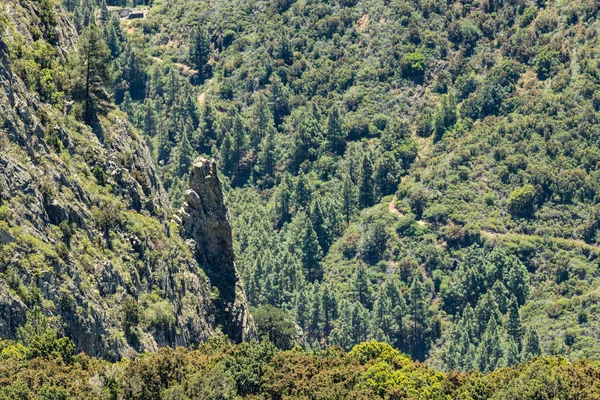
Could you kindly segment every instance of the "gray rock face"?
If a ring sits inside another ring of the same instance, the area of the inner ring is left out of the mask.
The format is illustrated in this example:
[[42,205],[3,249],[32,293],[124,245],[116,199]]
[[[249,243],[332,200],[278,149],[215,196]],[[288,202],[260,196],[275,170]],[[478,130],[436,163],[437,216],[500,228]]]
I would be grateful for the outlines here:
[[185,203],[176,215],[175,221],[180,221],[183,236],[187,239],[188,244],[193,250],[197,261],[209,277],[211,284],[219,290],[219,297],[216,302],[218,322],[231,339],[238,342],[254,336],[254,326],[247,305],[246,297],[244,292],[235,266],[232,239],[232,231],[227,208],[225,202],[221,183],[218,177],[215,162],[200,158],[196,159],[191,168],[189,182],[189,189],[185,195]]

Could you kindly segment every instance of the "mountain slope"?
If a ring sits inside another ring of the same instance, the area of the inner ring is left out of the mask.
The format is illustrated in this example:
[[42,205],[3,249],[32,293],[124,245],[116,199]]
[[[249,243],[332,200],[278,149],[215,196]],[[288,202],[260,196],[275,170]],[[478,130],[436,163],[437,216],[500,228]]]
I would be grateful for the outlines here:
[[[121,21],[142,54],[150,54],[157,63],[148,68],[148,91],[121,105],[152,140],[170,198],[177,203],[183,199],[181,162],[187,152],[215,155],[229,181],[236,255],[251,305],[270,304],[288,311],[302,329],[301,343],[314,349],[333,343],[349,348],[368,337],[386,341],[417,358],[443,368],[490,370],[541,354],[564,354],[573,359],[600,355],[595,333],[599,322],[595,316],[598,255],[598,3],[593,1],[320,1],[193,2],[176,0],[151,2],[145,21]],[[160,84],[181,88],[181,103],[201,102],[184,110]],[[160,129],[147,129],[145,122],[150,114],[159,121]]]
[[[35,332],[50,328],[73,339],[78,350],[112,360],[167,345],[189,346],[207,339],[221,325],[237,341],[252,335],[252,321],[243,306],[245,299],[242,288],[236,288],[237,277],[232,259],[212,261],[210,269],[218,269],[223,261],[223,275],[228,277],[241,308],[224,316],[222,303],[230,304],[213,291],[210,277],[204,272],[204,259],[195,256],[196,250],[186,245],[177,225],[169,220],[171,208],[144,140],[129,123],[125,115],[108,105],[109,111],[90,126],[77,121],[70,112],[68,67],[75,52],[76,32],[59,7],[50,2],[8,1],[0,9],[2,36],[0,43],[0,294],[0,335],[5,338],[19,338],[25,341]],[[219,213],[209,217],[228,227],[226,211],[221,200]],[[207,186],[215,196],[222,196],[219,181]],[[204,224],[208,216],[194,215],[189,225]],[[53,94],[49,101],[44,100],[49,84]],[[197,244],[209,239],[202,236],[194,236]]]

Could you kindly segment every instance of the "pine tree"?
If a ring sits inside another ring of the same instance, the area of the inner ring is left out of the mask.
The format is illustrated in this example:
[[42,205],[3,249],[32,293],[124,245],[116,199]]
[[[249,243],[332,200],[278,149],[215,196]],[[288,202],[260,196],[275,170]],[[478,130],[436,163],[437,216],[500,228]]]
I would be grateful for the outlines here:
[[321,326],[322,326],[323,314],[320,292],[318,284],[313,287],[313,294],[312,292],[308,329],[308,337],[310,341],[320,341],[322,335]]
[[253,147],[257,148],[263,139],[268,135],[273,135],[275,130],[273,116],[268,104],[266,96],[260,91],[256,99],[253,110],[253,126],[251,131],[252,135],[252,143]]
[[309,318],[309,300],[306,292],[307,291],[303,290],[298,293],[296,300],[296,304],[295,309],[296,316],[295,320],[298,325],[304,332],[306,334]]
[[356,302],[352,311],[352,338],[353,344],[361,343],[368,339],[369,323],[369,312],[364,308],[360,302]]
[[220,148],[219,154],[220,156],[220,162],[222,170],[226,175],[230,176],[235,172],[236,162],[233,147],[233,139],[230,133],[226,133],[226,134]]
[[318,242],[318,238],[313,228],[309,218],[305,215],[305,220],[303,228],[301,243],[302,263],[306,271],[307,279],[312,282],[320,278],[321,274],[320,262],[322,257],[322,252]]
[[189,122],[183,132],[182,132],[176,152],[175,167],[176,174],[180,177],[189,172],[189,168],[190,168],[193,157],[193,149],[190,143],[189,138],[192,129],[191,122]]
[[233,115],[232,138],[233,136],[233,155],[235,167],[234,173],[238,173],[239,171],[240,163],[247,149],[247,135],[246,128],[242,119],[241,115],[236,110]]
[[504,356],[505,358],[503,362],[503,366],[510,367],[514,366],[520,363],[521,359],[519,349],[517,344],[512,337],[509,337],[506,343],[505,348],[505,352]]
[[127,114],[130,120],[133,120],[134,114],[133,105],[131,97],[129,91],[126,91],[124,95],[123,101],[120,106],[121,110]]
[[275,169],[278,159],[275,137],[275,130],[268,130],[260,143],[255,170],[256,174],[264,184],[266,186],[272,185],[275,173]]
[[332,108],[328,121],[327,128],[327,138],[329,145],[330,151],[336,154],[343,154],[345,147],[345,139],[346,135],[341,119],[339,110],[336,106]]
[[434,125],[433,116],[430,109],[428,108],[422,112],[420,121],[419,122],[417,130],[418,135],[422,137],[429,137],[433,131]]
[[330,335],[332,329],[333,323],[338,317],[338,301],[335,292],[327,285],[323,287],[322,295],[322,299],[323,325],[323,331],[326,338]]
[[316,233],[318,238],[319,244],[321,248],[325,254],[327,253],[331,244],[331,239],[329,222],[326,216],[326,212],[324,209],[322,198],[318,197],[313,203],[310,214],[311,219],[313,227]]
[[158,150],[158,160],[160,164],[168,163],[170,156],[172,144],[169,138],[168,130],[165,128],[164,123],[160,122],[158,128],[159,141]]
[[357,190],[349,174],[345,174],[343,178],[342,187],[342,208],[345,222],[348,226],[350,219],[354,213],[357,205]]
[[374,325],[377,329],[377,331],[381,336],[377,337],[377,340],[394,344],[394,336],[399,329],[397,325],[392,299],[388,295],[385,286],[382,286],[378,297],[373,306],[373,313]]
[[516,344],[520,352],[522,343],[523,330],[517,301],[513,294],[509,302],[508,309],[508,319],[506,327],[508,333],[512,338]]
[[352,320],[353,308],[347,300],[341,300],[339,308],[339,318],[335,321],[334,328],[331,333],[329,341],[331,344],[338,345],[346,350],[350,350],[355,343],[353,333],[353,327]]
[[508,259],[506,264],[506,277],[505,284],[508,290],[516,296],[517,300],[520,305],[524,304],[529,293],[529,274],[525,265],[515,256],[511,255]]
[[494,300],[498,306],[499,310],[502,314],[506,313],[507,309],[507,305],[509,300],[509,292],[501,281],[496,281],[491,289],[491,294]]
[[534,328],[530,328],[527,332],[525,339],[525,343],[523,351],[523,358],[525,362],[535,357],[541,356],[542,352],[540,344],[539,337],[537,332]]
[[273,74],[271,77],[271,84],[269,89],[270,93],[270,99],[273,106],[273,117],[277,128],[283,123],[283,119],[288,115],[290,111],[289,102],[290,95],[289,91],[283,84],[281,80],[277,74]]
[[293,162],[291,165],[296,171],[300,169],[303,163],[309,160],[313,159],[314,154],[320,139],[320,127],[318,122],[312,113],[307,111],[306,109],[302,109],[298,114],[291,114],[296,117],[293,120],[294,130],[293,141],[294,139]]
[[480,344],[477,350],[477,363],[479,370],[485,373],[495,370],[499,366],[504,355],[504,349],[499,335],[497,322],[494,316],[492,316],[488,323]]
[[356,270],[353,276],[352,283],[352,290],[354,298],[361,304],[366,308],[370,308],[372,299],[372,291],[367,268],[364,266],[359,266]]
[[412,327],[412,345],[411,349],[414,357],[418,359],[424,350],[418,346],[423,339],[423,333],[426,325],[427,307],[427,301],[425,289],[421,281],[419,273],[414,274],[410,288],[410,307],[413,326]]
[[144,108],[143,127],[144,133],[151,138],[155,136],[157,132],[157,118],[153,100],[147,98],[144,102]]
[[206,28],[201,24],[199,24],[194,31],[190,40],[189,59],[191,64],[198,72],[201,78],[205,76],[206,67],[208,63],[210,55],[210,39]]
[[275,200],[275,205],[277,217],[277,227],[279,228],[286,223],[290,221],[291,217],[290,211],[291,207],[291,200],[292,196],[290,188],[290,179],[289,175],[285,174],[282,179],[280,184],[277,189],[274,196]]
[[476,328],[476,337],[481,337],[487,328],[488,322],[492,317],[497,321],[501,320],[501,314],[495,301],[490,293],[487,293],[483,296],[482,296],[476,307],[474,312],[475,316]]
[[367,154],[363,158],[362,169],[360,178],[359,191],[359,205],[363,208],[369,207],[374,204],[373,191],[374,188],[372,176],[373,174],[373,165]]
[[294,193],[294,201],[296,210],[300,210],[304,209],[311,203],[312,197],[312,190],[309,182],[305,174],[302,174],[298,176]]
[[216,111],[213,106],[209,103],[205,103],[202,107],[201,114],[201,130],[202,134],[198,141],[197,146],[197,151],[201,153],[208,153],[213,145],[215,145],[217,141],[217,132]]
[[92,122],[97,112],[104,108],[110,97],[106,89],[110,82],[110,65],[109,60],[110,52],[102,37],[102,33],[96,25],[92,24],[85,28],[79,38],[77,48],[78,60],[76,70],[77,81],[75,87],[75,97],[79,100],[83,102],[83,116],[84,120],[88,125]]

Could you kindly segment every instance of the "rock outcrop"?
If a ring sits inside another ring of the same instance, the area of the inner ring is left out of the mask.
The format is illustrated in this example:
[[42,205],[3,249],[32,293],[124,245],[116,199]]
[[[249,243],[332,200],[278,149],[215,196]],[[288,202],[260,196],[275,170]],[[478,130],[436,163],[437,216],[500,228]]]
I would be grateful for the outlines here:
[[[220,327],[236,342],[252,335],[252,324],[234,264],[230,227],[220,185],[215,173],[205,171],[206,164],[196,164],[193,171],[183,231],[184,238],[194,240],[189,248],[175,224],[170,221],[171,209],[149,151],[144,141],[119,110],[113,107],[90,128],[60,108],[44,102],[14,70],[10,55],[11,43],[24,47],[35,45],[30,30],[40,20],[38,2],[27,0],[7,0],[0,24],[0,338],[16,339],[19,327],[26,323],[33,309],[40,309],[54,329],[74,340],[78,351],[113,360],[166,346],[192,346],[206,340]],[[75,31],[56,4],[55,53],[64,60],[76,42]]]
[[246,297],[235,266],[232,239],[232,232],[228,211],[226,207],[221,183],[218,176],[215,162],[199,157],[192,165],[189,178],[189,188],[185,195],[185,203],[175,216],[176,221],[180,223],[182,228],[182,233],[188,244],[193,250],[197,261],[207,274],[212,285],[218,289],[219,295],[214,304],[217,308],[218,322],[224,332],[233,340],[237,342],[251,338],[254,333],[253,323],[247,308]]

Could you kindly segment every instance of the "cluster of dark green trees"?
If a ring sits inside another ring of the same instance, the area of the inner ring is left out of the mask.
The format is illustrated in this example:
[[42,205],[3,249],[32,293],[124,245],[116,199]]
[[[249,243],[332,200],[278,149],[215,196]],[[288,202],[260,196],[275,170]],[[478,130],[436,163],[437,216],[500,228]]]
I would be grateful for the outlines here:
[[[173,0],[151,7],[145,20],[121,22],[101,3],[65,4],[82,34],[79,55],[91,54],[90,87],[76,85],[84,119],[89,122],[109,93],[150,142],[173,206],[181,205],[189,164],[200,153],[217,158],[228,187],[228,201],[233,217],[237,261],[249,300],[264,321],[279,321],[264,333],[286,349],[296,342],[316,350],[332,343],[347,349],[369,338],[387,342],[421,360],[428,359],[444,368],[492,370],[548,353],[581,355],[596,321],[583,318],[596,280],[598,214],[598,126],[600,70],[595,60],[598,4],[590,0],[568,5],[552,1],[419,2],[415,1],[249,1],[241,5]],[[582,295],[567,305],[542,300]],[[289,328],[292,321],[300,328],[300,336]],[[506,231],[521,235],[503,240]],[[535,312],[547,319],[534,321]]]

